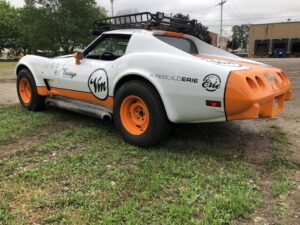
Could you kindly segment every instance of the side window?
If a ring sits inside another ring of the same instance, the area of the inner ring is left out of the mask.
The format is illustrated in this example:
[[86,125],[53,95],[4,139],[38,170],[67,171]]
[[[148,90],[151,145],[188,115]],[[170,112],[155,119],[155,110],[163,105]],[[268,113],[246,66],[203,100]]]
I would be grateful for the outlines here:
[[112,51],[111,38],[105,38],[105,39],[101,41],[98,45],[96,45],[94,49],[89,52],[88,55],[95,55],[100,56],[104,53],[106,52],[110,52]]
[[112,38],[112,53],[117,56],[119,56],[119,57],[124,55],[126,51],[129,40],[129,38],[127,37],[120,37],[118,38]]
[[155,37],[166,43],[183,51],[187,53],[194,54],[198,54],[198,52],[197,48],[195,44],[192,40],[184,38],[181,38],[169,36],[156,35]]
[[103,39],[97,44],[86,54],[86,58],[98,59],[105,60],[113,60],[122,56],[125,54],[130,37],[131,36],[127,35],[122,36],[118,35],[119,36],[110,36],[106,37]]

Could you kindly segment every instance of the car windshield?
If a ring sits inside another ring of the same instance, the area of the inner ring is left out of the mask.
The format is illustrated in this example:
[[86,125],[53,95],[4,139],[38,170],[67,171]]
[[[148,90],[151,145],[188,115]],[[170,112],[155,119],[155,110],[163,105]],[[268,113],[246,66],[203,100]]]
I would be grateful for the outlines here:
[[185,52],[192,54],[198,54],[198,51],[196,46],[192,40],[184,38],[178,37],[169,36],[159,35],[154,36],[156,37],[162,41]]

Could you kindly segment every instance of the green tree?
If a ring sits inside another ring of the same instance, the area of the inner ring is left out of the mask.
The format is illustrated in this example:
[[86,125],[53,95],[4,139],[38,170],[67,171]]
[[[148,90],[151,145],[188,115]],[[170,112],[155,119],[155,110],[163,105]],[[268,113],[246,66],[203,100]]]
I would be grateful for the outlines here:
[[232,27],[232,34],[233,32],[232,39],[235,43],[236,41],[237,47],[237,48],[241,47],[243,49],[247,49],[248,43],[249,33],[250,25],[246,24],[242,24],[244,25],[236,25]]
[[23,22],[22,27],[22,32],[30,42],[33,49],[53,52],[55,54],[59,53],[61,47],[66,55],[73,52],[75,48],[83,48],[93,39],[91,32],[92,25],[95,19],[106,16],[106,12],[105,9],[97,6],[95,0],[25,0],[25,5],[22,11],[21,18]]
[[9,3],[4,0],[0,0],[0,51],[1,51],[5,48],[14,48],[16,43],[16,40],[19,35],[18,24],[18,15],[19,11],[15,8],[10,5]]
[[235,50],[239,47],[236,40],[234,39],[233,39],[227,42],[227,49],[229,49],[229,48],[233,50]]
[[[193,36],[197,37],[202,40],[210,44],[211,44],[211,39],[209,35],[208,27],[205,26],[200,23],[197,23],[193,32]],[[190,20],[189,15],[186,15],[186,16],[181,13],[178,13],[172,17],[175,18],[183,20]]]

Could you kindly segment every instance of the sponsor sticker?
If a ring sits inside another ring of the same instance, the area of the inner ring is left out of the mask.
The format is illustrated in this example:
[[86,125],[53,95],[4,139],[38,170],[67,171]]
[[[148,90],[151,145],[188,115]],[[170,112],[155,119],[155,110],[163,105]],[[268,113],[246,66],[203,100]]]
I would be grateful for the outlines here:
[[126,42],[122,41],[124,42],[120,41],[116,43],[118,44],[116,45],[123,46],[127,46],[128,44],[128,42]]
[[71,78],[72,80],[75,76],[76,77],[77,74],[74,72],[69,71],[69,69],[67,68],[63,68],[63,73],[64,77]]
[[158,79],[174,81],[178,82],[193,83],[198,83],[199,81],[199,79],[197,78],[188,77],[184,76],[168,75],[156,74],[150,74],[150,77],[156,78]]
[[239,64],[234,62],[222,60],[211,59],[203,58],[199,58],[202,60],[206,62],[212,63],[218,65],[222,66],[235,67],[241,67],[243,66]]
[[210,74],[206,76],[205,76],[203,80],[202,87],[206,89],[206,91],[213,92],[220,88],[221,86],[221,80],[219,76],[215,74]]
[[88,80],[88,85],[90,90],[95,97],[101,100],[105,100],[108,96],[108,79],[107,75],[105,71],[101,69],[94,71],[90,76]]

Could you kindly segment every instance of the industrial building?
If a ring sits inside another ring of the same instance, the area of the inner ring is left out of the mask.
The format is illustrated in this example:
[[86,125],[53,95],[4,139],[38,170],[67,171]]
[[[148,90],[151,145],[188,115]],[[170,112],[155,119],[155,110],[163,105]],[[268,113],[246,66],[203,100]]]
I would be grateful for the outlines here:
[[212,44],[215,48],[216,47],[218,46],[218,34],[213,32],[209,32],[209,35],[211,39],[211,46]]
[[209,35],[211,39],[211,43],[209,43],[215,47],[222,48],[220,49],[227,50],[227,42],[230,41],[230,37],[224,36],[223,35],[220,39],[220,37],[217,33],[211,32],[209,32]]
[[300,57],[300,22],[285,22],[281,23],[260,24],[250,25],[249,38],[249,42],[248,49],[249,57]]

